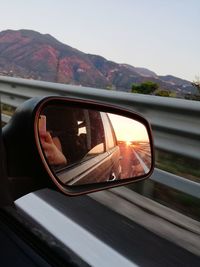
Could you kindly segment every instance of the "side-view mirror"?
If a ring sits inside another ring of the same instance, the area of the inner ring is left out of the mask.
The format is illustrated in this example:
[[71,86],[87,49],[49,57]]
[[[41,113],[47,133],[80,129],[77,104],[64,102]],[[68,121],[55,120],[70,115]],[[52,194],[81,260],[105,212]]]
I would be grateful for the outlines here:
[[[28,129],[21,129],[21,134],[24,138],[17,138],[14,145],[15,147],[19,146],[27,158],[32,152],[31,161],[34,166],[35,170],[40,166],[43,170],[52,180],[62,192],[71,195],[87,193],[103,189],[126,184],[148,178],[152,173],[154,166],[154,150],[151,129],[149,123],[141,116],[130,110],[95,102],[72,99],[64,97],[48,97],[41,99],[33,99],[26,102],[17,112],[17,118],[14,116],[4,133],[5,142],[9,140],[9,134],[13,127],[18,129],[15,134],[20,132],[20,128],[23,123],[28,126]],[[33,142],[32,150],[27,151],[28,143]]]

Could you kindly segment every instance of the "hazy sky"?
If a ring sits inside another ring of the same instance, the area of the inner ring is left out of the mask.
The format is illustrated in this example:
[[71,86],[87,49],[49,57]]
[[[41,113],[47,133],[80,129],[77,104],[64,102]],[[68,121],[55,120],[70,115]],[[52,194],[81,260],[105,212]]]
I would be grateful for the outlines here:
[[149,137],[146,129],[144,125],[141,123],[132,119],[127,118],[123,116],[115,115],[117,114],[108,113],[110,119],[114,128],[116,136],[118,141],[149,141]]
[[108,59],[120,63],[125,63],[140,67],[145,67],[161,75],[171,74],[183,78],[190,80],[194,80],[196,75],[200,75],[200,0],[0,0],[1,13],[0,18],[0,30],[13,29],[32,29],[44,33],[49,33],[61,41],[84,52],[103,56]]

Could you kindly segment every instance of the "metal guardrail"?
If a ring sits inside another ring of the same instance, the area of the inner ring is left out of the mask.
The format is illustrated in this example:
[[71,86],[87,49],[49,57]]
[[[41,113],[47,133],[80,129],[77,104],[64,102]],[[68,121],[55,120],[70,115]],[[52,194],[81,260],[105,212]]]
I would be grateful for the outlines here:
[[[167,98],[155,96],[148,96],[115,91],[115,92],[107,90],[90,88],[86,87],[60,84],[53,83],[0,76],[0,90],[2,103],[8,104],[16,107],[29,98],[38,96],[61,95],[84,99],[89,99],[101,101],[105,103],[111,103],[124,107],[129,107],[145,116],[151,123],[154,135],[155,146],[156,148],[198,160],[200,160],[200,103],[196,101]],[[151,179],[186,193],[200,198],[200,184],[193,182],[181,177],[159,170],[155,170],[154,174],[152,175]]]

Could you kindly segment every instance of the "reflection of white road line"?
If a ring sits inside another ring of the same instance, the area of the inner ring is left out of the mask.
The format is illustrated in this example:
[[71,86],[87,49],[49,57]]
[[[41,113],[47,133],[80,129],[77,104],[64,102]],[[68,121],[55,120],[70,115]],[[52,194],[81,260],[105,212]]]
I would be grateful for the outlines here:
[[133,148],[132,150],[133,152],[140,163],[142,167],[143,168],[145,173],[148,173],[149,171],[149,169],[145,163],[142,159],[134,150]]

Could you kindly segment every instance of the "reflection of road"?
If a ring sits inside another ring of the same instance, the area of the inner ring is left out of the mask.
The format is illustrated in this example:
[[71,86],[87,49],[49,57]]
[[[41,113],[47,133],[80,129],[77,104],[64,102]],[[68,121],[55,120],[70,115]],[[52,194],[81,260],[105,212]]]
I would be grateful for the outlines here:
[[150,167],[151,165],[151,158],[150,147],[148,143],[140,143],[128,145],[124,142],[120,142],[119,145],[122,158],[121,160],[122,174],[122,178],[127,178],[139,176],[149,172]]

